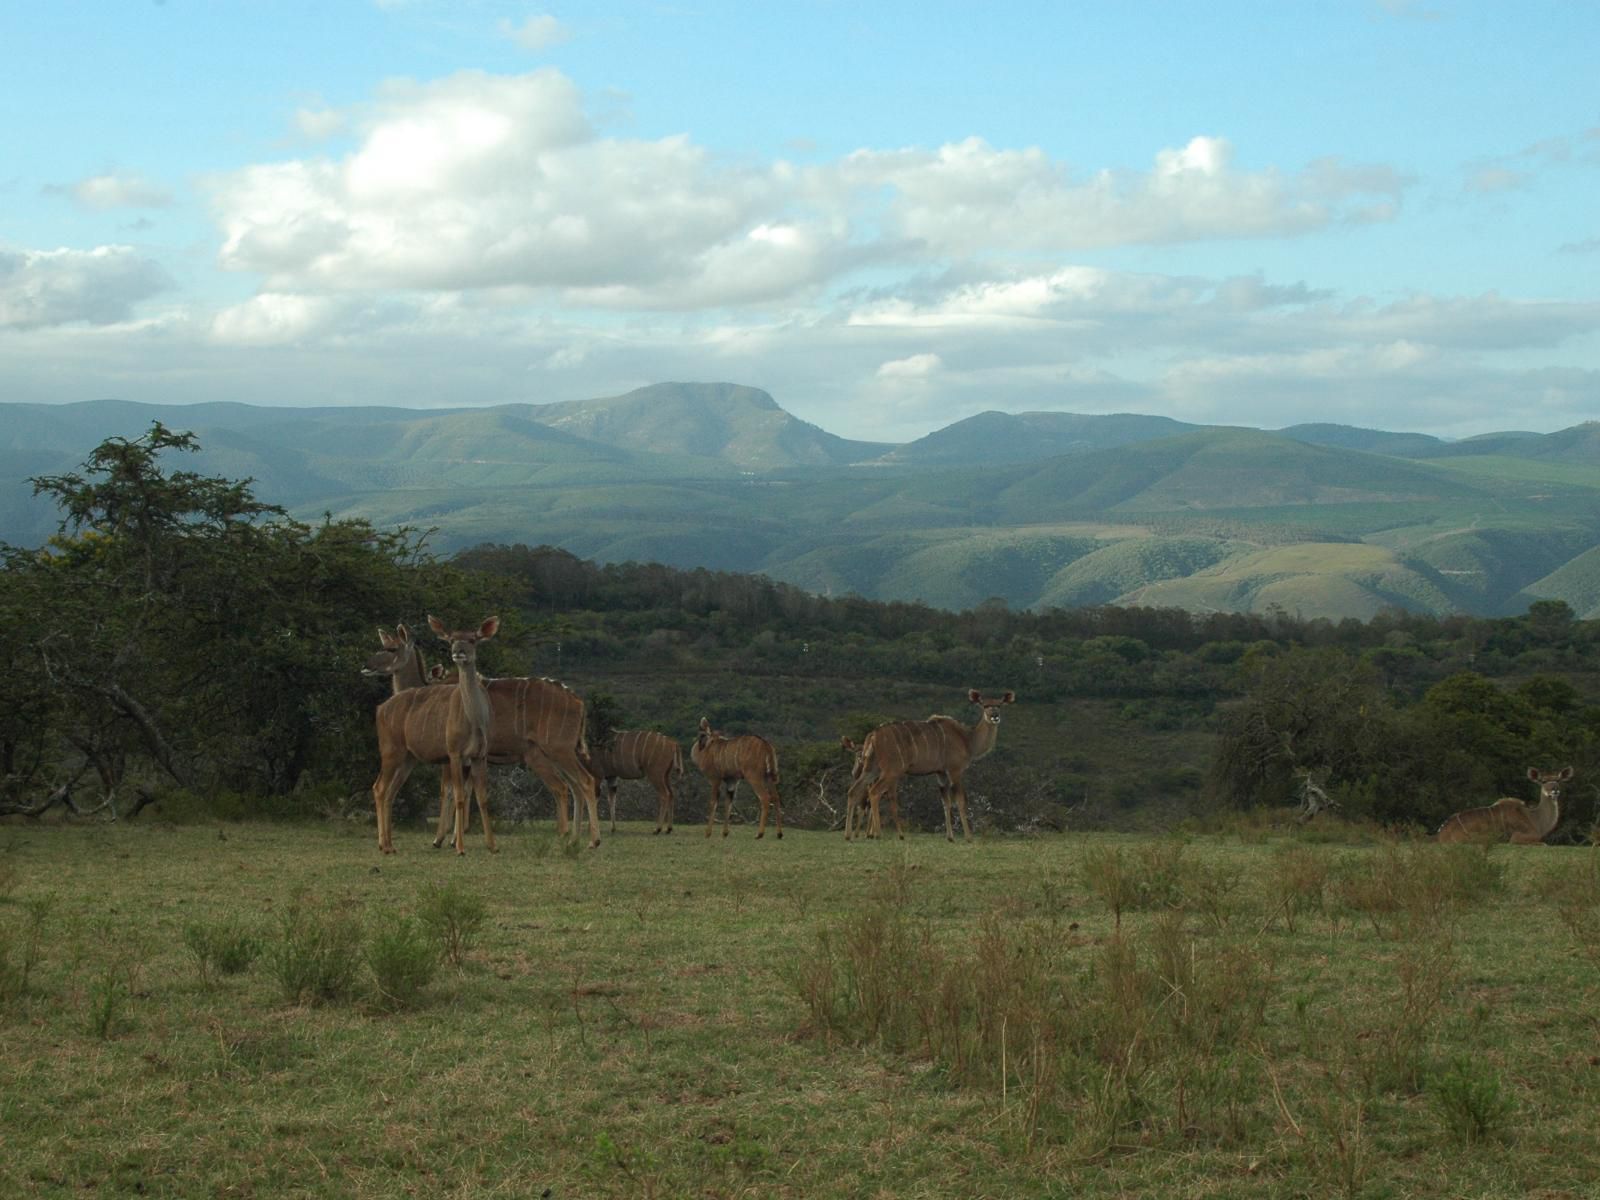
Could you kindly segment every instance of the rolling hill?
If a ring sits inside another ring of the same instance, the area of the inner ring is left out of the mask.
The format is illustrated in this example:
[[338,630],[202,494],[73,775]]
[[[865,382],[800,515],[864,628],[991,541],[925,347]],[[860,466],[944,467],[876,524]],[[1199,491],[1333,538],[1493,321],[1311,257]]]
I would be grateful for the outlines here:
[[311,520],[325,512],[429,530],[439,552],[483,542],[551,543],[597,561],[654,560],[676,566],[762,572],[813,590],[965,608],[999,596],[1014,608],[1112,603],[1255,610],[1276,606],[1305,615],[1366,617],[1385,607],[1484,613],[1519,611],[1534,599],[1563,598],[1582,614],[1600,614],[1600,422],[1548,434],[1505,434],[1452,443],[1416,434],[1317,424],[1276,431],[1197,425],[1133,414],[982,413],[900,447],[840,438],[785,412],[767,392],[730,384],[671,383],[595,400],[472,408],[263,408],[224,403],[177,407],[98,401],[62,406],[0,405],[0,539],[31,546],[55,531],[55,513],[32,495],[28,476],[74,469],[105,436],[140,436],[153,420],[195,432],[204,449],[183,468],[254,480],[257,495]]

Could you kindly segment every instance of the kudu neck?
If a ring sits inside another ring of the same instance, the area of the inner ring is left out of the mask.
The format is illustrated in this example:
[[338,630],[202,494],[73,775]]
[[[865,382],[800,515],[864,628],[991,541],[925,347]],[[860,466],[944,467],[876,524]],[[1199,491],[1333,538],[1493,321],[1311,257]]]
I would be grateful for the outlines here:
[[971,758],[976,759],[990,752],[996,743],[999,725],[989,720],[985,714],[980,714],[976,723],[968,729],[968,741]]
[[1560,814],[1559,791],[1541,789],[1539,803],[1534,806],[1532,812],[1541,837],[1551,832],[1559,821]]

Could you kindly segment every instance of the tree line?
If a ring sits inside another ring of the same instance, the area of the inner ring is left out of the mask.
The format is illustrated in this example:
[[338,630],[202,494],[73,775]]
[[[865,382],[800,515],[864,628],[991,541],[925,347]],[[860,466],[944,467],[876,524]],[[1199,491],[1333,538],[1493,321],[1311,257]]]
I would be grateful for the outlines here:
[[[381,626],[502,613],[505,627],[486,656],[489,673],[581,675],[601,722],[667,724],[705,705],[684,679],[715,677],[716,718],[760,715],[778,678],[794,699],[783,755],[786,792],[838,770],[837,735],[860,736],[876,705],[841,712],[838,697],[887,679],[964,690],[979,683],[1016,687],[1030,704],[1092,704],[1133,743],[1174,729],[1198,735],[1206,749],[1190,764],[1194,805],[1239,808],[1290,802],[1309,777],[1355,812],[1392,822],[1426,822],[1500,794],[1518,794],[1527,765],[1577,766],[1579,796],[1600,765],[1600,622],[1578,620],[1562,601],[1539,601],[1517,617],[1437,617],[1394,610],[1366,621],[1106,606],[1019,612],[994,599],[965,612],[813,594],[758,576],[639,563],[595,564],[551,546],[483,545],[442,560],[429,550],[426,530],[380,530],[359,519],[300,521],[255,496],[248,482],[205,477],[177,466],[196,440],[156,423],[139,439],[108,438],[73,472],[32,481],[61,510],[60,532],[38,548],[0,547],[0,642],[10,668],[0,680],[0,811],[37,813],[53,803],[128,812],[176,790],[230,812],[313,813],[369,785],[375,766],[372,712],[382,696],[359,672]],[[996,824],[1028,824],[1061,798],[1055,758],[996,755],[1006,790],[990,816]],[[607,681],[627,675],[635,702],[622,705]]]

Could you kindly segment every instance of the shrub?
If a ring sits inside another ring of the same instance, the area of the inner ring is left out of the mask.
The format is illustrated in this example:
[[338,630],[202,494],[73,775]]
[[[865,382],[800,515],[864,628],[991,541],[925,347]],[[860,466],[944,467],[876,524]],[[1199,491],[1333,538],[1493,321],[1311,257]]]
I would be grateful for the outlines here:
[[[487,904],[481,897],[470,895],[454,881],[441,885],[427,885],[419,900],[417,916],[423,927],[435,940],[442,955],[453,965],[459,965],[475,943],[488,915]],[[569,839],[573,845],[578,845],[576,839]]]
[[253,929],[238,921],[227,921],[212,925],[197,923],[186,926],[183,934],[185,945],[195,962],[203,986],[210,987],[217,974],[232,976],[247,971],[262,951],[263,940]]
[[303,896],[296,896],[282,916],[278,936],[267,952],[267,961],[287,1003],[319,1003],[343,998],[350,993],[358,966],[361,932],[355,916],[332,904],[309,904]]
[[437,972],[441,951],[436,937],[417,919],[406,918],[374,935],[368,943],[365,957],[375,981],[382,1006],[396,1009],[414,1007]]
[[1500,1075],[1482,1063],[1467,1057],[1457,1057],[1447,1070],[1431,1081],[1429,1088],[1430,1102],[1450,1133],[1469,1145],[1502,1135],[1515,1106],[1511,1098],[1503,1093]]

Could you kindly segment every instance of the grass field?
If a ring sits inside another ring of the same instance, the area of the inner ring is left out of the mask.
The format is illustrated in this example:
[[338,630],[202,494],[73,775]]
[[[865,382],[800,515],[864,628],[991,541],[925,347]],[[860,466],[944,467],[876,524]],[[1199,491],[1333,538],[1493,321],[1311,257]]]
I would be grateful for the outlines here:
[[[0,827],[0,1194],[193,1196],[1198,1197],[1586,1197],[1600,1194],[1600,883],[1592,850],[1442,847],[1282,827],[1178,839],[1064,835],[847,844],[821,832],[755,841],[748,825],[708,842],[692,820],[667,839],[634,825],[593,852],[570,853],[542,826],[503,829],[495,857],[474,832],[465,859],[431,851],[420,825],[397,829],[398,856],[381,859],[368,826],[240,824]],[[452,912],[467,948],[414,995],[376,989],[379,936]],[[313,944],[326,952],[323,997],[288,999],[288,967]],[[231,932],[261,952],[235,975],[198,950]]]

